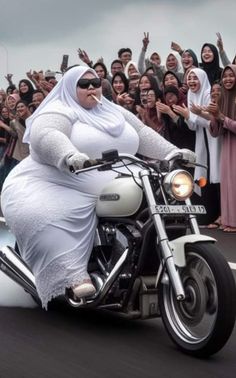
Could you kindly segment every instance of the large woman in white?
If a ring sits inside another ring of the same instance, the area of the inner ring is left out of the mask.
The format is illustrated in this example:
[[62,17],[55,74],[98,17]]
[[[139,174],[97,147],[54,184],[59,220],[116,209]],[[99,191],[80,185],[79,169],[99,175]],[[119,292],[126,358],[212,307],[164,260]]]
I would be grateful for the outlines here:
[[[95,170],[77,175],[71,173],[68,167],[72,166],[76,169],[82,169],[85,160],[100,157],[103,150],[116,149],[121,153],[140,154],[153,158],[163,159],[178,152],[179,150],[141,122],[131,113],[108,101],[102,96],[100,80],[93,69],[85,67],[74,67],[69,69],[32,116],[28,119],[25,138],[30,144],[30,156],[23,160],[9,175],[5,181],[1,196],[2,208],[7,223],[16,237],[22,257],[31,268],[35,276],[37,291],[45,308],[51,299],[65,293],[65,289],[71,287],[76,297],[85,297],[93,294],[95,289],[86,270],[93,243],[96,224],[95,204],[98,196],[106,182],[113,179],[117,174],[113,172],[99,172]],[[187,150],[184,157],[195,160],[195,155]],[[101,99],[102,105],[97,102],[96,98]]]

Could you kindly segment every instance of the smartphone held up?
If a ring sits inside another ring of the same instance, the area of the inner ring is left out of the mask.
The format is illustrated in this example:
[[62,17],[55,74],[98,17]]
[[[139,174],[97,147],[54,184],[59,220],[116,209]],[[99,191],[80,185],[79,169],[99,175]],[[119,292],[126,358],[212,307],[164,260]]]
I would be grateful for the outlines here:
[[60,68],[62,73],[64,73],[68,67],[69,55],[65,54],[64,54],[62,58],[62,62]]

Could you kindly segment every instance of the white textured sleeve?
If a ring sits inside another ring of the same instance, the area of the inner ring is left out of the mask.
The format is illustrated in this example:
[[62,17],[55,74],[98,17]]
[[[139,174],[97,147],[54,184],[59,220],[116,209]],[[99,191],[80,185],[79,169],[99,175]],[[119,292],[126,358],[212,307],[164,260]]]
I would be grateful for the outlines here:
[[206,128],[209,128],[210,126],[210,121],[207,120],[199,116],[194,115],[191,111],[190,114],[190,115],[188,120],[185,119],[185,121],[187,124],[190,130],[195,131],[196,131],[198,126]]
[[119,106],[119,108],[128,123],[137,131],[139,138],[139,146],[138,153],[146,157],[160,160],[164,160],[168,154],[175,151],[179,151],[179,149],[175,146],[169,142],[154,130],[147,126],[132,113],[129,111]]
[[79,152],[76,148],[71,142],[69,138],[71,133],[72,128],[72,124],[70,120],[66,117],[62,115],[58,114],[43,114],[38,117],[33,121],[31,129],[30,140],[30,150],[32,158],[41,163],[55,166],[60,169],[66,169],[65,161],[67,156]]

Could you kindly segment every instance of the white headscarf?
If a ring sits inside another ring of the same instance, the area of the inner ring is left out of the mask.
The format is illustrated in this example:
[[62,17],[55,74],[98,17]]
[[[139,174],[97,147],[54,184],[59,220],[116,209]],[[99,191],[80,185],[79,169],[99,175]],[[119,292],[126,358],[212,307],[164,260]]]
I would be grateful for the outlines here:
[[[187,79],[191,72],[192,72],[197,76],[200,82],[200,89],[196,92],[192,92],[189,88],[187,96],[187,105],[190,109],[190,107],[192,103],[196,105],[202,106],[206,106],[208,105],[210,101],[210,97],[211,87],[208,77],[205,71],[199,68],[195,68],[190,70],[187,76]],[[196,117],[198,116],[192,113],[193,114],[191,114],[194,119],[198,118]]]
[[138,67],[136,63],[133,61],[129,61],[126,65],[124,71],[124,73],[128,80],[130,77],[130,76],[128,72],[131,65],[132,66],[133,66],[138,74],[139,72]]
[[166,66],[166,69],[172,71],[176,73],[183,73],[183,69],[180,55],[178,55],[180,54],[174,51],[172,51],[167,55],[166,60],[166,62],[168,58],[171,54],[172,55],[176,58],[177,62],[177,66],[176,68],[171,70]]
[[121,134],[125,126],[125,121],[124,117],[118,109],[116,105],[112,103],[102,96],[102,105],[98,104],[91,109],[85,109],[79,104],[76,92],[77,88],[77,82],[85,73],[89,72],[93,73],[95,77],[98,77],[95,70],[82,66],[77,66],[68,70],[32,115],[26,121],[26,129],[24,137],[24,142],[29,144],[30,138],[30,131],[33,121],[40,115],[48,113],[70,114],[73,115],[71,118],[93,126],[96,128],[106,132],[115,137]]

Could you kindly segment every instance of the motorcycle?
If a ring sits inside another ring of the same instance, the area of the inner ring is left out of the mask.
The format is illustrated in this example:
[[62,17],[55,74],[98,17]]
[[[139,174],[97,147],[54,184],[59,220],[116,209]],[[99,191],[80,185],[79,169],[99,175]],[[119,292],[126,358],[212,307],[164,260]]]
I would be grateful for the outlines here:
[[[91,297],[75,300],[70,289],[66,290],[64,298],[67,304],[77,309],[84,308],[99,309],[113,311],[133,319],[145,319],[161,317],[168,335],[181,351],[199,357],[207,357],[219,351],[226,344],[234,328],[236,309],[236,288],[234,278],[227,262],[216,246],[216,239],[200,233],[196,215],[206,213],[203,205],[193,205],[190,198],[193,193],[195,183],[192,176],[186,168],[186,162],[180,154],[169,161],[146,161],[138,157],[126,154],[119,155],[115,149],[103,153],[102,159],[87,162],[86,167],[76,172],[78,174],[94,169],[100,170],[117,170],[117,166],[125,166],[128,170],[131,165],[139,168],[139,176],[135,176],[131,168],[129,174],[120,173],[117,178],[106,184],[97,201],[96,210],[98,221],[94,243],[88,267],[89,274],[96,288],[96,293]],[[8,276],[18,283],[40,304],[33,274],[17,252],[12,247],[6,246],[0,250],[0,269]]]

